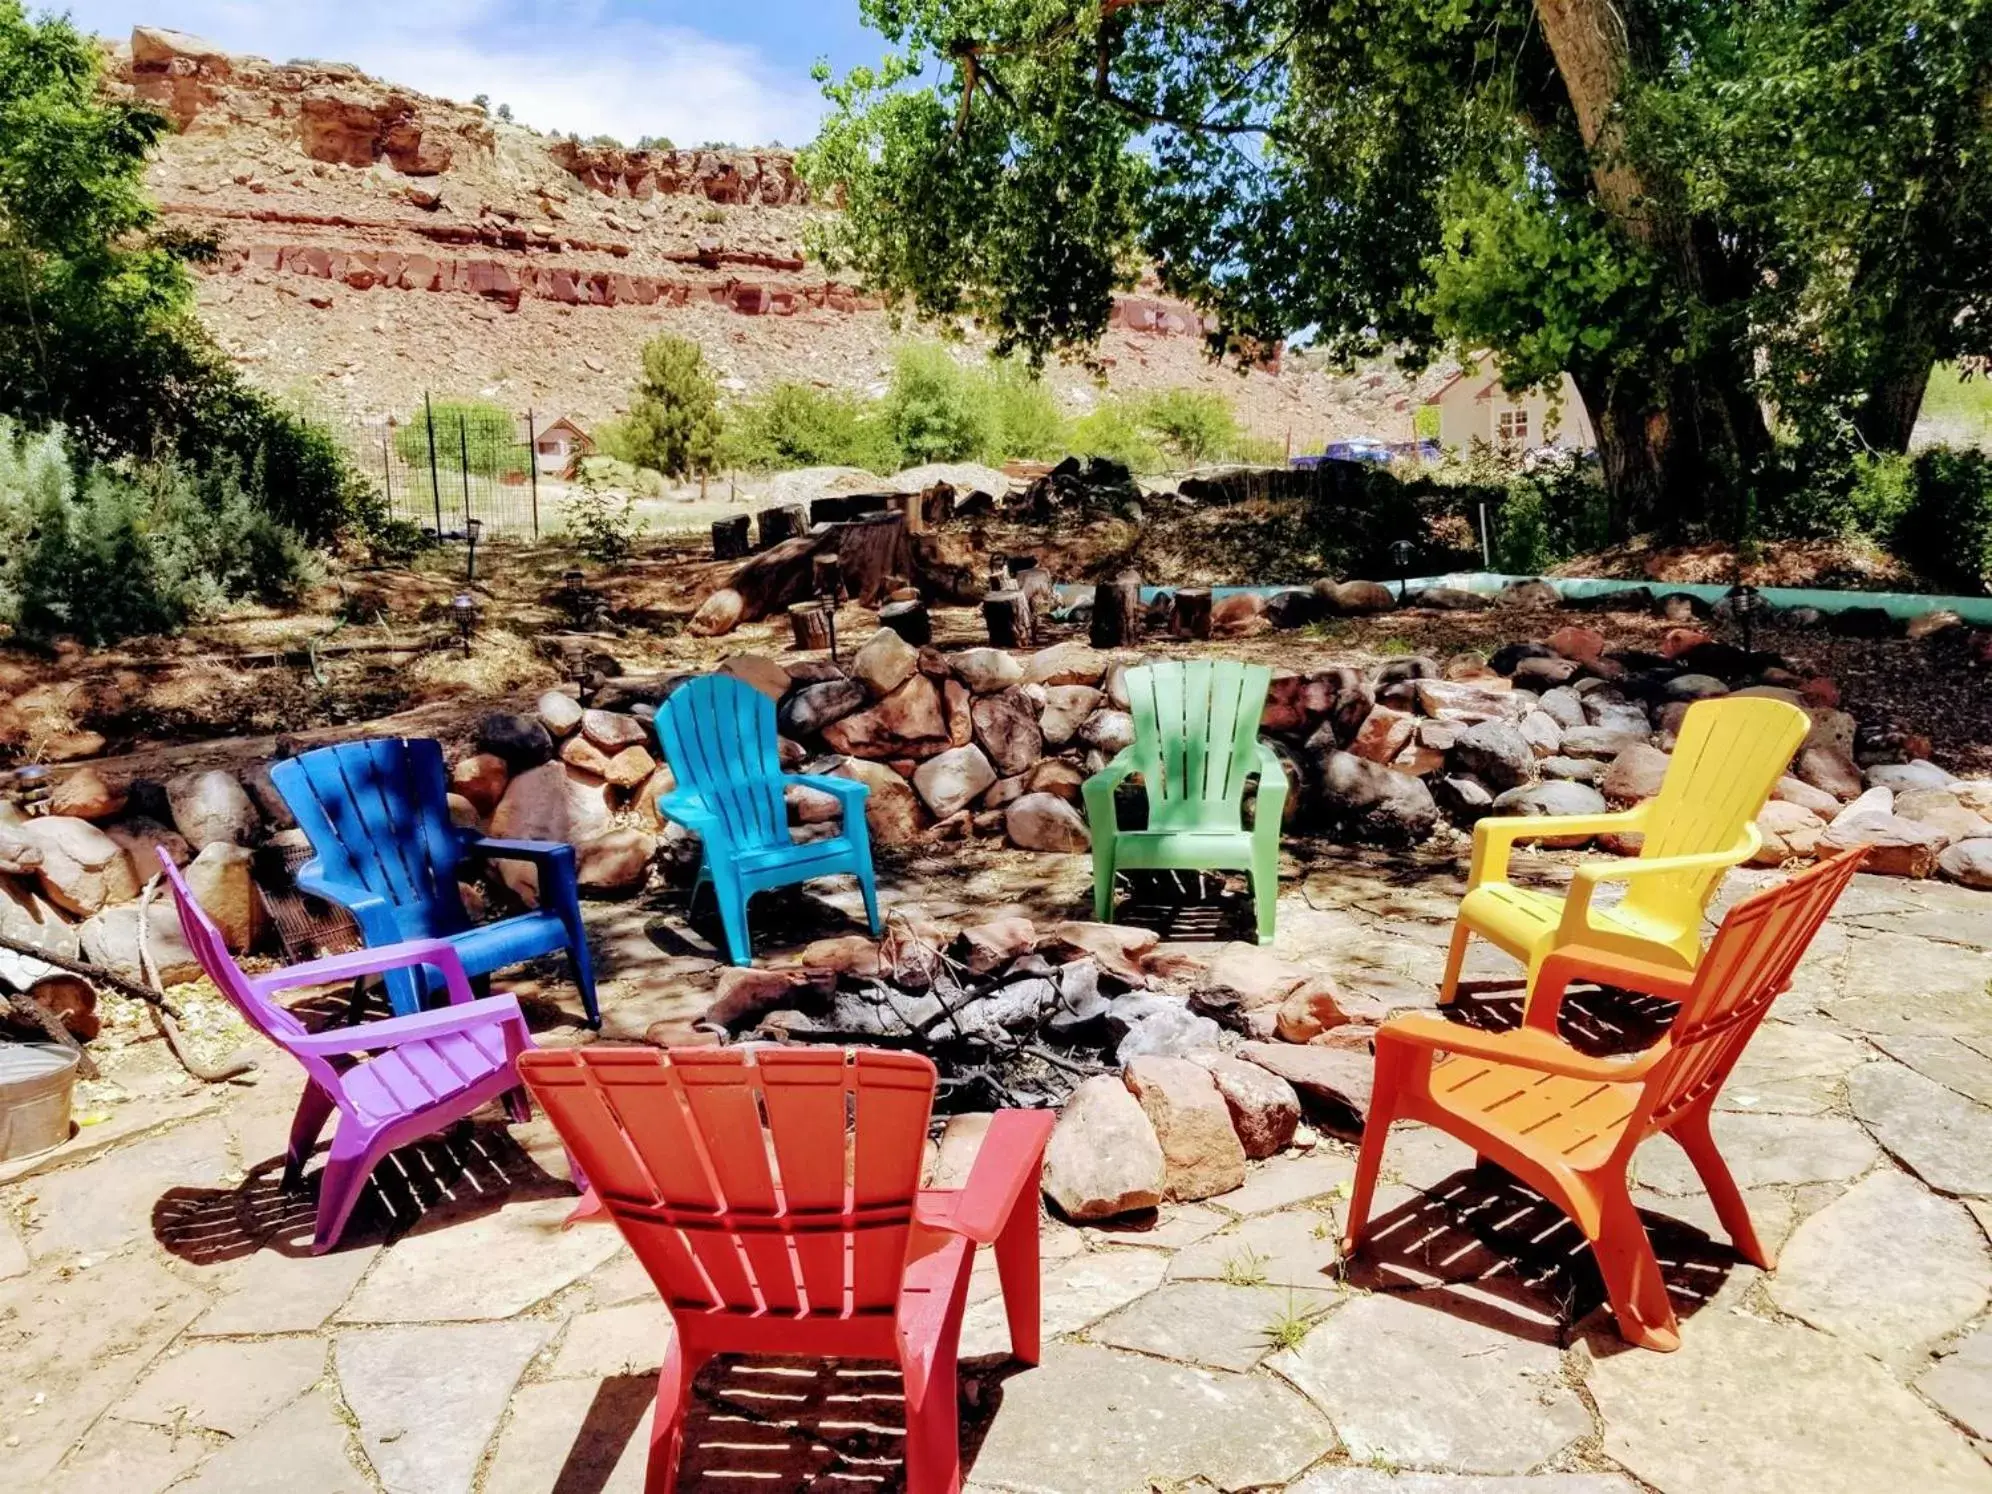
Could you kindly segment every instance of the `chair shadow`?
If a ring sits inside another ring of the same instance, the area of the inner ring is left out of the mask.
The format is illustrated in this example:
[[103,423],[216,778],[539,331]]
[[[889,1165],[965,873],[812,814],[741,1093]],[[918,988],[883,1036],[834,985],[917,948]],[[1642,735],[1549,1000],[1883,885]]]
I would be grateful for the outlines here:
[[[905,1436],[903,1386],[897,1366],[884,1362],[828,1359],[765,1359],[722,1356],[701,1372],[685,1419],[680,1487],[871,1492],[903,1490]],[[632,1455],[648,1460],[648,1446],[635,1446],[655,1397],[654,1376],[624,1375],[601,1381],[552,1486],[554,1494],[602,1494],[618,1467]],[[972,1466],[1002,1400],[1003,1382],[1026,1367],[1002,1356],[988,1356],[959,1365],[962,1466]]]
[[[1346,1281],[1360,1288],[1397,1294],[1419,1292],[1437,1308],[1529,1338],[1543,1339],[1546,1318],[1559,1340],[1609,1302],[1589,1244],[1567,1216],[1531,1188],[1489,1163],[1460,1171],[1370,1220],[1359,1253],[1343,1267]],[[1687,1320],[1713,1299],[1742,1259],[1729,1245],[1680,1220],[1646,1209],[1640,1209],[1677,1317]]]
[[[425,1225],[434,1227],[487,1214],[511,1202],[572,1196],[572,1184],[546,1173],[495,1119],[490,1125],[467,1121],[389,1154],[375,1169],[334,1251],[362,1244],[390,1243]],[[240,1183],[228,1188],[171,1187],[159,1196],[152,1209],[153,1236],[166,1251],[196,1266],[213,1266],[266,1250],[297,1259],[310,1255],[321,1171],[309,1171],[295,1190],[282,1189],[282,1156],[256,1163]]]
[[1199,871],[1134,871],[1119,874],[1115,923],[1152,930],[1165,942],[1256,941],[1256,914],[1246,879]]

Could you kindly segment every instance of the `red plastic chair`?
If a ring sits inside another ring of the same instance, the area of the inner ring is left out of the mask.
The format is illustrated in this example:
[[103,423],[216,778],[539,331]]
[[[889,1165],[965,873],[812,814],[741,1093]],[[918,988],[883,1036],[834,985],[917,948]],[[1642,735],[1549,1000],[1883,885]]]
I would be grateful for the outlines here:
[[520,1072],[594,1185],[582,1211],[607,1211],[657,1285],[676,1326],[659,1378],[646,1489],[653,1494],[675,1489],[685,1413],[695,1375],[716,1353],[894,1359],[905,1378],[907,1494],[956,1494],[961,1485],[956,1388],[956,1351],[975,1245],[994,1245],[1015,1357],[1034,1364],[1039,1356],[1038,1191],[1042,1154],[1054,1121],[1049,1112],[1003,1111],[995,1115],[964,1189],[923,1192],[918,1184],[937,1073],[929,1060],[913,1054],[819,1048],[658,1050],[598,1047],[522,1054]]

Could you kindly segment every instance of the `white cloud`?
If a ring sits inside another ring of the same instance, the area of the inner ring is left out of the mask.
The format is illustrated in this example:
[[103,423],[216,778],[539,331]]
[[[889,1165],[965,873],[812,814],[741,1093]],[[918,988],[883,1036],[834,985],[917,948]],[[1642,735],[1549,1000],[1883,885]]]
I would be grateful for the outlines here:
[[126,35],[133,24],[156,24],[197,34],[230,50],[283,60],[304,56],[353,63],[372,75],[428,93],[465,101],[479,93],[511,105],[518,119],[541,129],[612,135],[632,142],[643,135],[664,135],[683,145],[715,140],[747,145],[779,140],[792,146],[812,138],[823,108],[814,84],[804,75],[776,70],[753,48],[712,38],[689,28],[611,17],[602,3],[550,5],[482,0],[347,0],[329,6],[247,3],[236,0],[153,0],[141,5],[118,0],[72,0],[68,8],[77,24],[110,36]]

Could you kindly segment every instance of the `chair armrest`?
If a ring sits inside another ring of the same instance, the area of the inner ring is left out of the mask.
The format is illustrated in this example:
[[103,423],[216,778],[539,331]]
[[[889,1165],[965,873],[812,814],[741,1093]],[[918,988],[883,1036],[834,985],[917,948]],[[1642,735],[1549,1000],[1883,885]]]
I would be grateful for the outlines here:
[[1262,741],[1257,744],[1259,779],[1255,797],[1254,838],[1260,840],[1270,840],[1277,844],[1281,831],[1286,801],[1291,790],[1283,762],[1276,751]]
[[355,1027],[343,1027],[283,1040],[286,1046],[297,1053],[323,1057],[370,1052],[459,1032],[497,1020],[517,1029],[508,1035],[507,1049],[514,1054],[531,1044],[515,997],[506,993],[453,1006],[401,1017],[384,1019]]
[[795,784],[829,794],[838,799],[842,813],[848,819],[854,814],[861,814],[870,792],[869,785],[853,779],[821,774],[783,774],[784,782]]
[[963,1189],[920,1195],[914,1213],[918,1223],[965,1237],[979,1245],[993,1244],[1019,1205],[1035,1207],[1034,1186],[1040,1174],[1042,1156],[1056,1121],[1050,1110],[1005,1110],[995,1113]]
[[1118,828],[1114,810],[1114,794],[1121,784],[1141,770],[1133,748],[1129,747],[1118,754],[1097,773],[1085,780],[1081,790],[1092,834],[1097,840],[1103,833],[1110,836]]
[[1588,907],[1600,881],[1628,881],[1702,871],[1723,870],[1748,860],[1762,844],[1761,833],[1754,823],[1747,824],[1737,844],[1720,851],[1675,856],[1587,862],[1578,866],[1573,873],[1572,884],[1565,901],[1559,935],[1561,942],[1581,943],[1589,928]]
[[293,966],[251,979],[250,984],[260,995],[269,996],[276,992],[310,986],[337,984],[397,969],[430,966],[442,973],[452,1007],[473,1001],[473,995],[459,953],[449,941],[440,939],[416,939],[341,954]]
[[1379,1061],[1387,1044],[1395,1043],[1430,1051],[1443,1051],[1521,1066],[1543,1073],[1606,1083],[1638,1081],[1671,1050],[1671,1040],[1664,1038],[1643,1052],[1623,1058],[1593,1058],[1580,1053],[1558,1037],[1530,1026],[1497,1033],[1469,1027],[1427,1014],[1415,1013],[1391,1017],[1377,1031]]
[[393,916],[393,907],[385,897],[363,886],[336,881],[324,875],[316,858],[303,865],[294,876],[294,884],[300,891],[345,909],[359,926],[363,936],[369,943],[392,942],[399,931]]
[[1627,811],[1597,815],[1561,816],[1504,816],[1482,819],[1474,827],[1473,851],[1468,883],[1469,891],[1487,881],[1505,881],[1510,856],[1517,840],[1636,831],[1642,827],[1648,815],[1647,806],[1641,805]]
[[1554,950],[1540,965],[1525,1005],[1524,1025],[1551,1034],[1556,1033],[1560,1009],[1570,984],[1582,980],[1678,1001],[1686,999],[1693,989],[1696,975],[1651,961],[1574,942]]
[[683,789],[658,796],[657,806],[661,814],[700,835],[702,839],[725,836],[723,822],[718,814],[706,806],[704,800],[695,792]]
[[574,847],[565,843],[502,839],[496,839],[480,836],[470,836],[466,841],[466,850],[492,859],[528,861],[537,864],[556,864],[563,860],[571,861],[574,857]]

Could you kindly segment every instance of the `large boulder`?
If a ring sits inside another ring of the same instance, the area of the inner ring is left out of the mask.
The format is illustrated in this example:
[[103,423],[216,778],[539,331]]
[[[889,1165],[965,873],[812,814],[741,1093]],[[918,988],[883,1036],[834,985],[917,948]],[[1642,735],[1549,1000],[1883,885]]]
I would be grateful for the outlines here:
[[[1510,790],[1496,797],[1492,811],[1499,816],[1563,816],[1604,814],[1608,808],[1606,801],[1597,790],[1583,783],[1566,780],[1550,780],[1535,785]],[[1588,844],[1590,835],[1542,838],[1541,843],[1549,847],[1570,848]]]
[[1088,686],[1069,685],[1047,687],[1044,691],[1044,708],[1036,724],[1045,746],[1062,748],[1072,741],[1081,727],[1100,705],[1103,698],[1101,691]]
[[984,647],[965,650],[952,656],[950,661],[956,676],[975,694],[992,694],[1022,682],[1024,675],[1023,665],[1011,654],[998,648]]
[[162,986],[170,987],[199,979],[201,968],[184,939],[170,899],[158,899],[144,913],[141,936],[141,909],[135,902],[104,908],[83,922],[77,929],[82,957],[132,981],[149,984],[150,980],[141,957],[141,940]]
[[1627,807],[1655,798],[1660,792],[1671,763],[1670,755],[1647,743],[1635,743],[1622,750],[1608,765],[1600,786],[1604,796],[1612,805]]
[[1107,656],[1079,642],[1066,642],[1034,653],[1024,664],[1023,682],[1028,684],[1097,686],[1104,677],[1109,661]]
[[1338,750],[1327,754],[1318,763],[1318,814],[1329,829],[1359,840],[1392,845],[1406,845],[1426,838],[1439,820],[1437,807],[1424,781]]
[[1102,709],[1095,712],[1081,725],[1077,740],[1108,758],[1112,758],[1132,745],[1134,740],[1134,725],[1132,716],[1129,712],[1111,709]]
[[110,783],[93,767],[86,766],[70,772],[53,788],[48,806],[49,814],[95,821],[112,819],[122,812],[126,803],[127,791],[124,785]]
[[916,674],[869,709],[844,716],[822,732],[823,739],[835,752],[877,759],[929,756],[946,749],[950,743],[941,694],[930,678]]
[[973,744],[943,752],[922,764],[913,775],[913,786],[936,819],[945,819],[966,808],[995,783],[998,776],[982,749]]
[[80,948],[76,927],[67,921],[55,907],[36,893],[18,884],[0,881],[0,934],[14,942],[72,958],[79,954]]
[[1292,1143],[1300,1117],[1299,1099],[1291,1084],[1266,1068],[1211,1050],[1198,1050],[1187,1057],[1207,1070],[1228,1109],[1234,1131],[1248,1158],[1258,1161],[1280,1153]]
[[225,945],[233,952],[240,953],[253,947],[262,919],[262,904],[252,876],[252,852],[228,842],[214,842],[202,849],[185,870],[186,881],[196,900],[221,931]]
[[1130,1062],[1122,1077],[1152,1126],[1164,1156],[1164,1197],[1174,1201],[1192,1201],[1211,1197],[1243,1185],[1247,1155],[1232,1125],[1230,1112],[1209,1071],[1186,1059],[1143,1055]]
[[1154,1208],[1163,1200],[1167,1162],[1152,1124],[1139,1102],[1119,1078],[1099,1074],[1077,1085],[1056,1123],[1045,1152],[1042,1183],[1044,1193],[1070,1220],[1097,1220]]
[[176,828],[196,851],[215,842],[252,844],[262,823],[256,808],[238,780],[226,771],[217,769],[177,776],[167,784],[168,803]]
[[1849,752],[1830,743],[1820,743],[1802,748],[1794,763],[1793,774],[1800,782],[1833,796],[1836,800],[1850,801],[1862,793],[1863,781],[1861,771]]
[[1367,615],[1392,610],[1397,604],[1396,598],[1388,587],[1376,582],[1357,580],[1334,585],[1331,593],[1324,593],[1319,582],[1315,589],[1317,597],[1321,598],[1330,610],[1341,615]]
[[14,833],[41,855],[36,872],[43,895],[56,906],[76,916],[87,917],[110,905],[127,902],[138,894],[140,882],[125,849],[103,831],[81,819],[55,816],[26,820],[14,827]]
[[1944,877],[1969,887],[1992,891],[1992,838],[1982,837],[1959,841],[1947,847],[1938,858],[1938,869]]
[[1755,865],[1776,867],[1793,860],[1811,860],[1816,856],[1820,841],[1827,829],[1827,822],[1819,815],[1805,806],[1773,798],[1765,804],[1755,820],[1763,842],[1753,859]]
[[885,764],[860,758],[846,758],[832,772],[865,784],[870,790],[865,807],[866,822],[873,844],[887,846],[909,845],[918,840],[927,823],[925,812],[913,785]]
[[918,670],[919,650],[890,628],[881,627],[858,650],[852,661],[850,674],[875,698],[883,698],[904,684]]
[[634,893],[644,888],[660,843],[658,837],[640,829],[620,827],[589,838],[576,847],[577,882],[582,891],[608,895]]
[[1517,727],[1504,721],[1485,721],[1468,726],[1458,734],[1449,757],[1449,765],[1454,771],[1475,777],[1497,791],[1517,787],[1530,782],[1536,774],[1536,752]]
[[1938,855],[1945,849],[1948,837],[1936,828],[1880,810],[1841,816],[1826,831],[1818,843],[1821,854],[1834,854],[1861,844],[1871,848],[1862,868],[1871,873],[1918,879],[1929,876],[1936,867]]
[[1073,853],[1089,850],[1091,843],[1086,820],[1064,799],[1047,791],[1024,794],[1005,809],[1005,830],[1012,843],[1025,850]]
[[1866,782],[1872,786],[1885,786],[1898,790],[1929,789],[1949,789],[1957,782],[1956,778],[1945,770],[1926,760],[1919,759],[1904,763],[1879,763],[1867,769],[1865,775]]
[[463,759],[453,766],[450,776],[450,790],[466,799],[482,814],[489,814],[499,801],[509,780],[509,772],[503,760],[491,753],[477,753]]
[[781,733],[792,738],[803,739],[819,736],[831,725],[861,710],[868,703],[864,686],[850,679],[836,678],[806,685],[787,696],[780,706],[778,717]]
[[1035,704],[1022,687],[1014,687],[998,693],[976,697],[972,707],[974,738],[1001,777],[1025,772],[1043,756],[1044,739],[1040,729]]
[[[490,819],[490,833],[494,838],[562,842],[576,846],[610,829],[610,813],[604,784],[571,774],[561,763],[548,762],[512,778]],[[538,882],[535,868],[524,862],[501,861],[494,863],[502,880],[521,899],[536,906]]]
[[514,774],[547,762],[554,754],[553,736],[537,717],[510,712],[494,712],[481,719],[476,732],[476,742],[480,751],[497,756]]
[[1372,1058],[1364,1051],[1319,1045],[1249,1042],[1240,1047],[1239,1057],[1284,1079],[1297,1092],[1304,1106],[1337,1123],[1352,1115],[1358,1124],[1367,1116],[1373,1090]]

